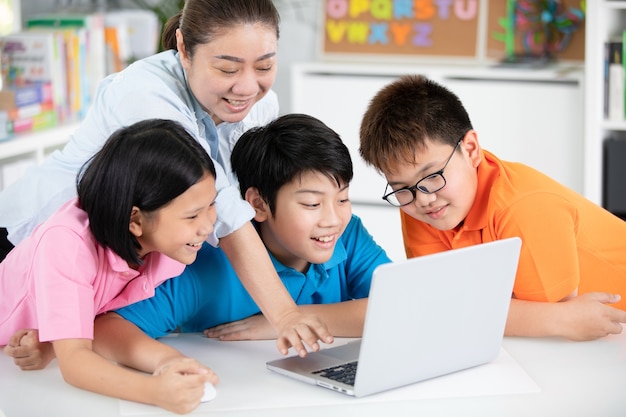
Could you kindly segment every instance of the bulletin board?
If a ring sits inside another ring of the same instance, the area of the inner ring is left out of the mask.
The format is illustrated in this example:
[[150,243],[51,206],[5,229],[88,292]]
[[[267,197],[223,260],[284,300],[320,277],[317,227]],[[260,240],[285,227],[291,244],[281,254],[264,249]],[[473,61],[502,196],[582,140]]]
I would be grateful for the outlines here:
[[[535,1],[518,2],[506,0],[324,0],[321,47],[322,58],[377,57],[411,59],[435,59],[473,61],[492,61],[499,60],[512,53],[518,54],[531,53],[531,47],[542,47],[533,44],[533,39],[541,39],[531,33],[542,33],[540,24],[532,24],[534,10],[527,11],[528,16],[522,16],[519,5],[514,9],[514,3],[524,3],[528,8],[541,2]],[[584,61],[584,3],[572,0],[560,0],[559,10],[554,11],[554,21],[562,21],[569,9],[580,9],[579,19],[567,28],[570,32],[560,46],[566,46],[553,55],[560,59],[578,61]]]

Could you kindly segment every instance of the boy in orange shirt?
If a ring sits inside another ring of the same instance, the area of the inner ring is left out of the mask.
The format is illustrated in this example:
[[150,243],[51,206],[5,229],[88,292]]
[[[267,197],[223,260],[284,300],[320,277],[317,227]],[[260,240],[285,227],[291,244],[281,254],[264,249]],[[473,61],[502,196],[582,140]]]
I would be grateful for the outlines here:
[[404,76],[385,87],[376,94],[363,117],[360,132],[360,152],[365,161],[384,174],[389,183],[382,199],[401,209],[402,228],[407,258],[517,236],[522,237],[523,245],[505,333],[511,336],[560,336],[574,340],[589,340],[620,332],[626,317],[626,222],[545,175],[525,165],[501,160],[481,147],[466,110],[456,95],[442,86],[421,76]]

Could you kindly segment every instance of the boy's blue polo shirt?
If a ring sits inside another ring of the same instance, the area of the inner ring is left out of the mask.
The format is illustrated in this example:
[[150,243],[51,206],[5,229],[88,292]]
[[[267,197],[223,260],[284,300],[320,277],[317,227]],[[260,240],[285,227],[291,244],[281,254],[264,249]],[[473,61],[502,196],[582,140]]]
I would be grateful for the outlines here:
[[[188,266],[180,276],[166,281],[157,288],[153,297],[115,311],[139,327],[151,337],[161,337],[179,328],[186,332],[198,332],[217,325],[242,319],[261,312],[237,277],[227,257],[221,249],[204,244],[194,263]],[[273,264],[286,288],[297,304],[327,304],[368,297],[373,270],[379,265],[390,261],[384,250],[377,245],[358,217],[354,215],[337,243],[331,259],[323,264],[312,264],[305,274],[283,265],[270,254]]]

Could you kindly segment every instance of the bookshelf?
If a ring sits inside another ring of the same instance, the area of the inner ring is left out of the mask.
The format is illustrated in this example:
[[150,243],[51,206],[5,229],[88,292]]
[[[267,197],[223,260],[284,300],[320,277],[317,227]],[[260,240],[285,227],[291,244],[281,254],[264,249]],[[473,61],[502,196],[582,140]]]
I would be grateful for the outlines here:
[[30,165],[41,164],[47,156],[55,150],[63,147],[69,140],[74,131],[78,126],[78,122],[65,124],[35,132],[22,134],[17,135],[7,140],[0,142],[0,190],[5,188],[22,174],[24,170]]
[[[68,11],[67,12],[23,14],[25,18],[21,28],[3,36],[3,51],[7,54],[8,70],[4,75],[9,82],[24,83],[50,83],[52,88],[48,99],[39,98],[23,105],[7,104],[2,108],[0,132],[0,191],[16,181],[30,166],[41,164],[47,156],[67,143],[92,101],[97,83],[106,75],[106,54],[104,38],[104,14],[99,12]],[[5,125],[7,118],[13,121]]]
[[626,1],[606,0],[594,0],[586,3],[585,85],[585,125],[584,180],[583,189],[586,197],[598,204],[603,204],[603,151],[604,141],[609,138],[626,139],[626,120],[620,121],[610,121],[605,119],[603,110],[604,92],[604,43],[612,37],[626,30]]
[[71,135],[78,126],[78,123],[70,123],[68,124],[59,126],[31,133],[23,134],[18,135],[0,143],[0,163],[7,159],[24,157],[34,159],[36,163],[41,163],[45,157],[53,151],[63,146],[69,140]]

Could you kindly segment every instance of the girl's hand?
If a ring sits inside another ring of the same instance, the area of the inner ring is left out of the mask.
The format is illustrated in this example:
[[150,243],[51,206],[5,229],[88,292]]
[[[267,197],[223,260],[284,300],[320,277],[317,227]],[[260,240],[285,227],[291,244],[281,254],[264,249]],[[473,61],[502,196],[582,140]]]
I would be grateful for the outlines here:
[[214,385],[218,383],[218,376],[209,368],[192,358],[182,356],[172,358],[164,362],[154,371],[153,375],[156,376],[163,375],[170,367],[177,366],[178,371],[186,374],[191,374],[206,375],[209,379],[205,382],[209,382]]
[[54,359],[55,355],[51,342],[40,342],[38,336],[38,330],[34,329],[25,329],[18,331],[12,335],[7,346],[4,347],[4,352],[8,355],[14,358],[14,363],[22,370],[39,370],[44,368]]
[[156,384],[154,392],[154,404],[167,410],[175,413],[182,414],[189,413],[199,405],[204,393],[204,387],[206,382],[211,382],[214,386],[218,381],[218,377],[213,371],[191,358],[178,358],[162,365],[153,375]]

